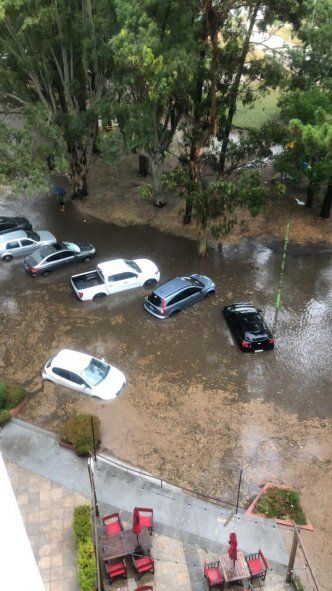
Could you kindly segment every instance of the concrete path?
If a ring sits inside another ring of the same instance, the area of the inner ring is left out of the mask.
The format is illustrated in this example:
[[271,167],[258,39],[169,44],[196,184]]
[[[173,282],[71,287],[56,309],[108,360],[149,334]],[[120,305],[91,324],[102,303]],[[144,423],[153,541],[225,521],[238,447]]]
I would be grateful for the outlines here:
[[[280,565],[287,565],[287,555],[282,537],[274,521],[251,517],[247,517],[242,514],[232,515],[231,511],[183,493],[180,489],[165,485],[161,487],[157,480],[147,475],[136,475],[97,456],[98,460],[95,466],[95,480],[98,501],[128,514],[129,520],[134,506],[153,506],[157,532],[172,537],[176,537],[189,544],[197,543],[208,550],[223,551],[228,548],[229,532],[236,531],[241,551],[248,552],[262,548],[268,559]],[[59,447],[57,437],[44,430],[16,419],[6,425],[0,432],[0,450],[9,460],[81,495],[91,497],[86,459],[78,458],[72,451]]]

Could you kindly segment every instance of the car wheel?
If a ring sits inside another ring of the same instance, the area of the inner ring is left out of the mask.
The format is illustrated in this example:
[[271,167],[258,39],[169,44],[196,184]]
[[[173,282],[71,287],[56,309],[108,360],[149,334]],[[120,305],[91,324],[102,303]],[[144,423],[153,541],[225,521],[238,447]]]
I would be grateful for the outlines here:
[[88,256],[83,259],[83,263],[88,263],[91,259],[92,258]]
[[101,298],[106,297],[106,294],[104,293],[100,293],[96,294],[93,298],[93,300]]
[[146,281],[145,282],[143,286],[146,288],[153,286],[157,284],[157,281],[155,279],[151,278]]
[[208,292],[207,293],[205,297],[208,297],[215,294],[215,290],[211,290]]
[[178,309],[178,310],[173,311],[170,315],[169,317],[171,317],[179,313],[180,313],[181,310]]
[[[47,271],[42,272],[42,276],[46,277],[49,276],[49,275],[51,271],[47,270]],[[34,276],[36,276],[35,274]]]
[[2,260],[6,262],[11,262],[13,260],[13,256],[9,255],[5,255]]

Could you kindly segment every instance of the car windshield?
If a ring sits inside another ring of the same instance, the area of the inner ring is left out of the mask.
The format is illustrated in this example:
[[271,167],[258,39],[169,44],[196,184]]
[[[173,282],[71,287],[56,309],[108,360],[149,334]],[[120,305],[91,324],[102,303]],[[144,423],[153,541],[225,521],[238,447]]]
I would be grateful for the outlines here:
[[27,260],[34,266],[40,263],[45,257],[46,256],[42,253],[41,249],[39,249],[33,253]]
[[40,241],[40,237],[38,233],[33,231],[27,231],[26,233],[28,238],[32,238],[31,239],[37,242]]
[[69,250],[75,253],[80,253],[81,251],[80,247],[75,243],[71,242],[65,242],[65,240],[62,244]]
[[90,362],[87,368],[83,370],[82,375],[88,382],[91,386],[95,386],[102,382],[107,376],[110,370],[110,366],[103,362],[97,359],[93,358]]
[[139,267],[134,261],[130,260],[125,260],[125,263],[131,268],[135,271],[141,273],[141,269]]

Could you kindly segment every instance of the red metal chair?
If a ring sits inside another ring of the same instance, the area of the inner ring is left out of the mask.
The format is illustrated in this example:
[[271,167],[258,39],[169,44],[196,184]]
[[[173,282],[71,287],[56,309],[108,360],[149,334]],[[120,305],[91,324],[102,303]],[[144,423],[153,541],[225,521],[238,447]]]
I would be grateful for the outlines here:
[[247,563],[251,575],[250,582],[256,579],[265,580],[268,568],[268,564],[266,559],[260,548],[257,553],[247,555],[245,559]]
[[136,572],[136,578],[137,580],[142,577],[145,573],[152,572],[150,573],[154,574],[154,561],[149,552],[147,555],[141,556],[132,556],[133,564],[134,568]]
[[149,508],[142,508],[138,507],[140,527],[147,527],[149,530],[150,535],[152,535],[153,525],[153,509]]
[[122,577],[126,578],[127,580],[127,573],[125,561],[123,559],[117,562],[107,564],[106,568],[110,581],[110,583],[113,583],[117,578]]
[[204,575],[207,579],[208,583],[210,589],[214,587],[218,587],[222,590],[224,587],[224,579],[220,567],[220,562],[218,561],[208,563],[204,563]]
[[111,535],[122,531],[123,530],[123,526],[120,517],[118,513],[114,513],[103,517],[103,522],[105,530],[108,535]]
[[145,585],[135,589],[134,591],[153,591],[153,587],[150,585]]

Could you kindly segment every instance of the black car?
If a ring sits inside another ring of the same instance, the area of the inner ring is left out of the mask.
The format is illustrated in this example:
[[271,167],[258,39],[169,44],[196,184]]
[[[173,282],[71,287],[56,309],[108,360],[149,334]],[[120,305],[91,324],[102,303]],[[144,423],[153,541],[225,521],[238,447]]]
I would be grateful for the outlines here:
[[94,246],[87,242],[66,242],[55,243],[55,244],[44,246],[34,252],[24,260],[24,266],[26,271],[33,276],[48,274],[59,267],[82,260],[83,262],[87,262],[95,255],[96,251]]
[[273,349],[274,345],[274,338],[266,324],[260,310],[248,303],[236,303],[224,307],[223,313],[228,325],[240,347],[244,351],[254,352],[266,349]]
[[29,221],[25,218],[21,217],[10,217],[0,216],[0,234],[4,234],[10,232],[18,230],[25,230],[32,231],[32,226]]

